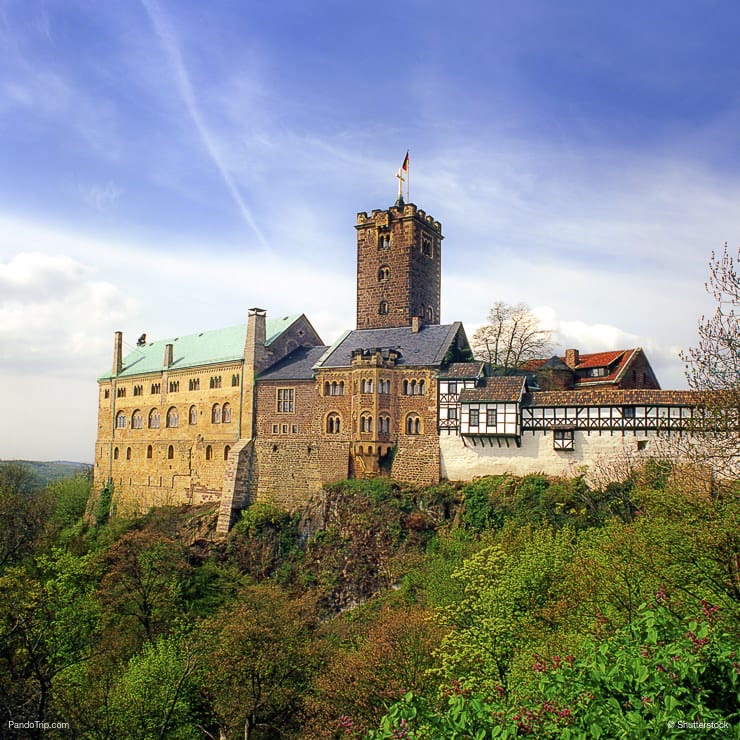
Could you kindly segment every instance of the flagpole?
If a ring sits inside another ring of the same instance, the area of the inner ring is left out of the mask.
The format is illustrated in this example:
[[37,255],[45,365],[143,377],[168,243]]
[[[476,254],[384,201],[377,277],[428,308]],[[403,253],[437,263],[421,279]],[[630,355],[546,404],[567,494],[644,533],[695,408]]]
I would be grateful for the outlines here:
[[410,187],[410,150],[407,150],[407,157],[409,157],[408,161],[407,180],[407,195],[406,199],[407,203],[410,203],[409,189]]

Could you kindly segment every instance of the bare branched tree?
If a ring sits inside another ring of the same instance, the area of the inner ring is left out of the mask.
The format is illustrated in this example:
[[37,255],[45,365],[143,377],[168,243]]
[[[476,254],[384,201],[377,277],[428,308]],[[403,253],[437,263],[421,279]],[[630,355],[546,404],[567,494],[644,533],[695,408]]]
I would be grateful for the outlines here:
[[476,358],[491,363],[495,369],[505,373],[518,369],[526,360],[548,357],[552,350],[552,333],[541,328],[539,321],[526,304],[513,305],[498,301],[490,310],[487,324],[479,328],[472,337],[472,348]]
[[705,286],[707,291],[716,301],[715,313],[709,317],[702,316],[698,325],[698,344],[680,356],[686,364],[686,375],[690,388],[698,393],[701,414],[696,424],[697,428],[690,442],[685,443],[684,455],[706,467],[715,475],[724,478],[740,476],[740,429],[738,425],[740,412],[740,336],[737,313],[740,302],[740,276],[736,265],[740,262],[740,247],[735,258],[731,257],[726,244],[721,254],[712,253],[709,263],[709,279]]

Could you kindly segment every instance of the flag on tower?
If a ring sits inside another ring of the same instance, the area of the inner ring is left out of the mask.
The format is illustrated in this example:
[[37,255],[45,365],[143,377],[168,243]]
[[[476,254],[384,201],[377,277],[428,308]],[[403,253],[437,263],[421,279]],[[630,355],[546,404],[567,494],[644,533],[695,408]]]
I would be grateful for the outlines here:
[[408,172],[409,166],[409,152],[407,151],[402,165],[401,168],[402,171]]

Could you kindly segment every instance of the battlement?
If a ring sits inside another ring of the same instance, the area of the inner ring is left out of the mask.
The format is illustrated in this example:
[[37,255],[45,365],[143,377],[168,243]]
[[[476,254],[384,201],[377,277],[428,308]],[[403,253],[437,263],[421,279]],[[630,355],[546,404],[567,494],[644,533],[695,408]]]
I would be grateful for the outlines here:
[[400,355],[399,351],[392,349],[384,348],[360,349],[352,350],[351,359],[351,365],[354,367],[394,367]]
[[405,204],[401,207],[393,206],[386,210],[378,209],[374,209],[369,216],[366,212],[358,212],[356,228],[370,226],[384,227],[389,225],[390,221],[402,218],[415,218],[423,223],[428,227],[440,233],[441,236],[441,223],[428,214],[422,209],[417,208],[414,203]]

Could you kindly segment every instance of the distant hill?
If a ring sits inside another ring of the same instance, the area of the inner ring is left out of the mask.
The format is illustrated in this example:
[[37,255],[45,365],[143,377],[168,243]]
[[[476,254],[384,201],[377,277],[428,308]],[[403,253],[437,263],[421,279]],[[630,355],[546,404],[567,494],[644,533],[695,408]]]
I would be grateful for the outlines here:
[[0,467],[12,464],[21,465],[31,470],[41,485],[45,485],[53,481],[61,479],[90,474],[92,470],[92,465],[85,463],[66,461],[37,461],[15,460],[0,460]]

